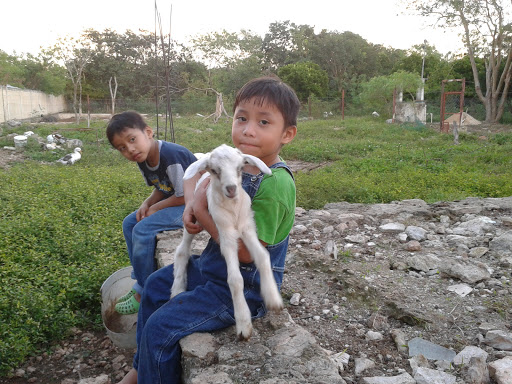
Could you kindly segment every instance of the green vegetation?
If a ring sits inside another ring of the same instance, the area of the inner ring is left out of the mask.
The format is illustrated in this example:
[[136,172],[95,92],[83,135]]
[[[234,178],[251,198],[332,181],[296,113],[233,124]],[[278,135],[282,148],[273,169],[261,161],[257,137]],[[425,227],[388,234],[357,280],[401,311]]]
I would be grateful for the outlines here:
[[[0,171],[0,283],[2,287],[0,298],[0,373],[5,374],[29,355],[47,347],[49,342],[63,338],[71,326],[101,326],[100,309],[100,287],[104,280],[115,271],[129,264],[121,228],[121,220],[137,207],[151,191],[144,184],[136,165],[125,160],[110,147],[104,136],[105,122],[93,124],[99,133],[99,142],[94,131],[64,131],[62,125],[46,125],[17,128],[14,132],[34,131],[42,137],[59,129],[67,138],[78,138],[84,141],[82,160],[72,166],[62,166],[54,163],[63,153],[42,152],[34,139],[30,138],[25,154],[32,159]],[[483,142],[474,135],[463,134],[459,136],[460,145],[453,145],[453,137],[416,125],[389,125],[378,119],[329,119],[300,122],[297,139],[283,149],[283,159],[327,163],[312,172],[296,172],[298,206],[308,209],[323,207],[326,203],[342,201],[368,203],[380,203],[419,197],[429,202],[460,199],[470,196],[483,197],[500,197],[512,195],[511,165],[512,133],[500,133]],[[175,119],[176,141],[196,152],[205,152],[222,143],[230,143],[230,123],[222,118],[217,125],[196,117]],[[0,138],[0,146],[13,144],[5,138]],[[350,254],[340,254],[342,260],[348,259]],[[14,131],[5,127],[4,134]]]

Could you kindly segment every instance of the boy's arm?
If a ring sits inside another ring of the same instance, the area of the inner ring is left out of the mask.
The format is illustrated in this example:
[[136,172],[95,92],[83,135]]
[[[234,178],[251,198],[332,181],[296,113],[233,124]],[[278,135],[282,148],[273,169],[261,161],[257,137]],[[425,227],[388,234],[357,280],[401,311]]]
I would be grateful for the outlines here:
[[203,227],[199,224],[193,210],[194,200],[194,195],[197,183],[201,175],[197,174],[192,178],[184,181],[184,193],[185,207],[183,215],[183,223],[185,228],[188,232],[192,234],[196,234],[202,231]]
[[144,218],[149,216],[159,210],[169,207],[183,205],[185,201],[184,197],[171,196],[166,199],[163,192],[155,188],[151,194],[142,204],[137,212],[137,220],[139,221]]

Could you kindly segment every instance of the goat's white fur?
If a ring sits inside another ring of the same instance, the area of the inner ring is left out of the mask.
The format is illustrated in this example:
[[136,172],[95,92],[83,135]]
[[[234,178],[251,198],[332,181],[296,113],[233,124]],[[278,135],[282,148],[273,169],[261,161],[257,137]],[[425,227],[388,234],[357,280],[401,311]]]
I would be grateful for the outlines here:
[[[268,309],[273,310],[279,310],[283,308],[282,299],[272,272],[269,253],[258,239],[249,195],[243,190],[241,183],[241,174],[243,166],[247,164],[257,166],[264,174],[271,174],[270,170],[259,158],[245,154],[236,149],[223,144],[205,155],[188,167],[184,175],[184,180],[189,179],[201,171],[208,171],[211,179],[207,191],[208,209],[218,229],[220,248],[227,265],[228,282],[233,300],[237,337],[246,340],[250,338],[252,331],[251,314],[243,293],[244,283],[239,268],[237,239],[241,238],[251,255],[260,273],[261,283],[261,294]],[[186,290],[187,282],[187,266],[191,251],[191,245],[194,235],[189,233],[184,228],[182,241],[175,251],[174,266],[174,281],[171,291],[171,298]],[[197,185],[204,179],[205,173]]]

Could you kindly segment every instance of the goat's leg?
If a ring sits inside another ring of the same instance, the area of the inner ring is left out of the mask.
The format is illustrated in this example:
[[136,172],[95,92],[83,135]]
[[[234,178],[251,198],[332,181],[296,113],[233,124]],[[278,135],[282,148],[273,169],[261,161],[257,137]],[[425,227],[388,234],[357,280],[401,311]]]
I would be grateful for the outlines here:
[[242,240],[249,251],[260,274],[260,288],[262,296],[266,306],[269,310],[278,311],[283,309],[283,302],[272,271],[270,260],[270,256],[266,248],[262,245],[257,237],[255,228],[248,226],[242,233]]
[[219,232],[220,239],[221,251],[226,261],[227,267],[227,273],[228,277],[227,281],[232,295],[236,325],[236,331],[237,337],[241,340],[248,340],[252,333],[252,326],[250,310],[244,296],[244,282],[239,268],[238,251],[237,241],[235,232],[230,234]]
[[191,252],[191,244],[193,239],[195,235],[188,233],[184,228],[182,240],[177,248],[175,252],[174,263],[174,279],[173,284],[171,290],[171,298],[186,290],[187,284],[187,267]]

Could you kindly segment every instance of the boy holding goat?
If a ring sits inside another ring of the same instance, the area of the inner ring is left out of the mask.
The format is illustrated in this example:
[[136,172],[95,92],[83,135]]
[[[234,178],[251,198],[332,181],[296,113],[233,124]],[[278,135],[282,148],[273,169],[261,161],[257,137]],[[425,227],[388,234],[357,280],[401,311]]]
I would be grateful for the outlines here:
[[[209,213],[206,195],[208,184],[207,179],[195,190],[187,183],[185,189],[185,208],[183,219],[186,230],[192,235],[206,229],[212,237],[201,255],[192,256],[188,262],[186,291],[179,293],[170,300],[170,293],[174,280],[173,265],[158,270],[147,279],[138,315],[137,332],[137,350],[132,368],[119,384],[180,383],[181,372],[179,339],[196,332],[209,332],[227,327],[235,324],[233,301],[228,283],[226,262],[220,250],[218,229]],[[243,153],[257,157],[270,169],[271,174],[265,174],[253,165],[246,165],[242,171],[242,186],[252,200],[252,207],[259,240],[269,253],[272,273],[279,288],[282,282],[289,235],[295,217],[295,186],[290,169],[283,163],[279,156],[282,146],[292,141],[297,133],[297,117],[300,107],[299,100],[291,88],[275,77],[265,77],[251,80],[238,92],[234,105],[234,114],[232,126],[233,145]],[[260,293],[260,276],[245,245],[238,240],[238,258],[244,283],[244,295],[253,319],[266,314],[267,309]]]

